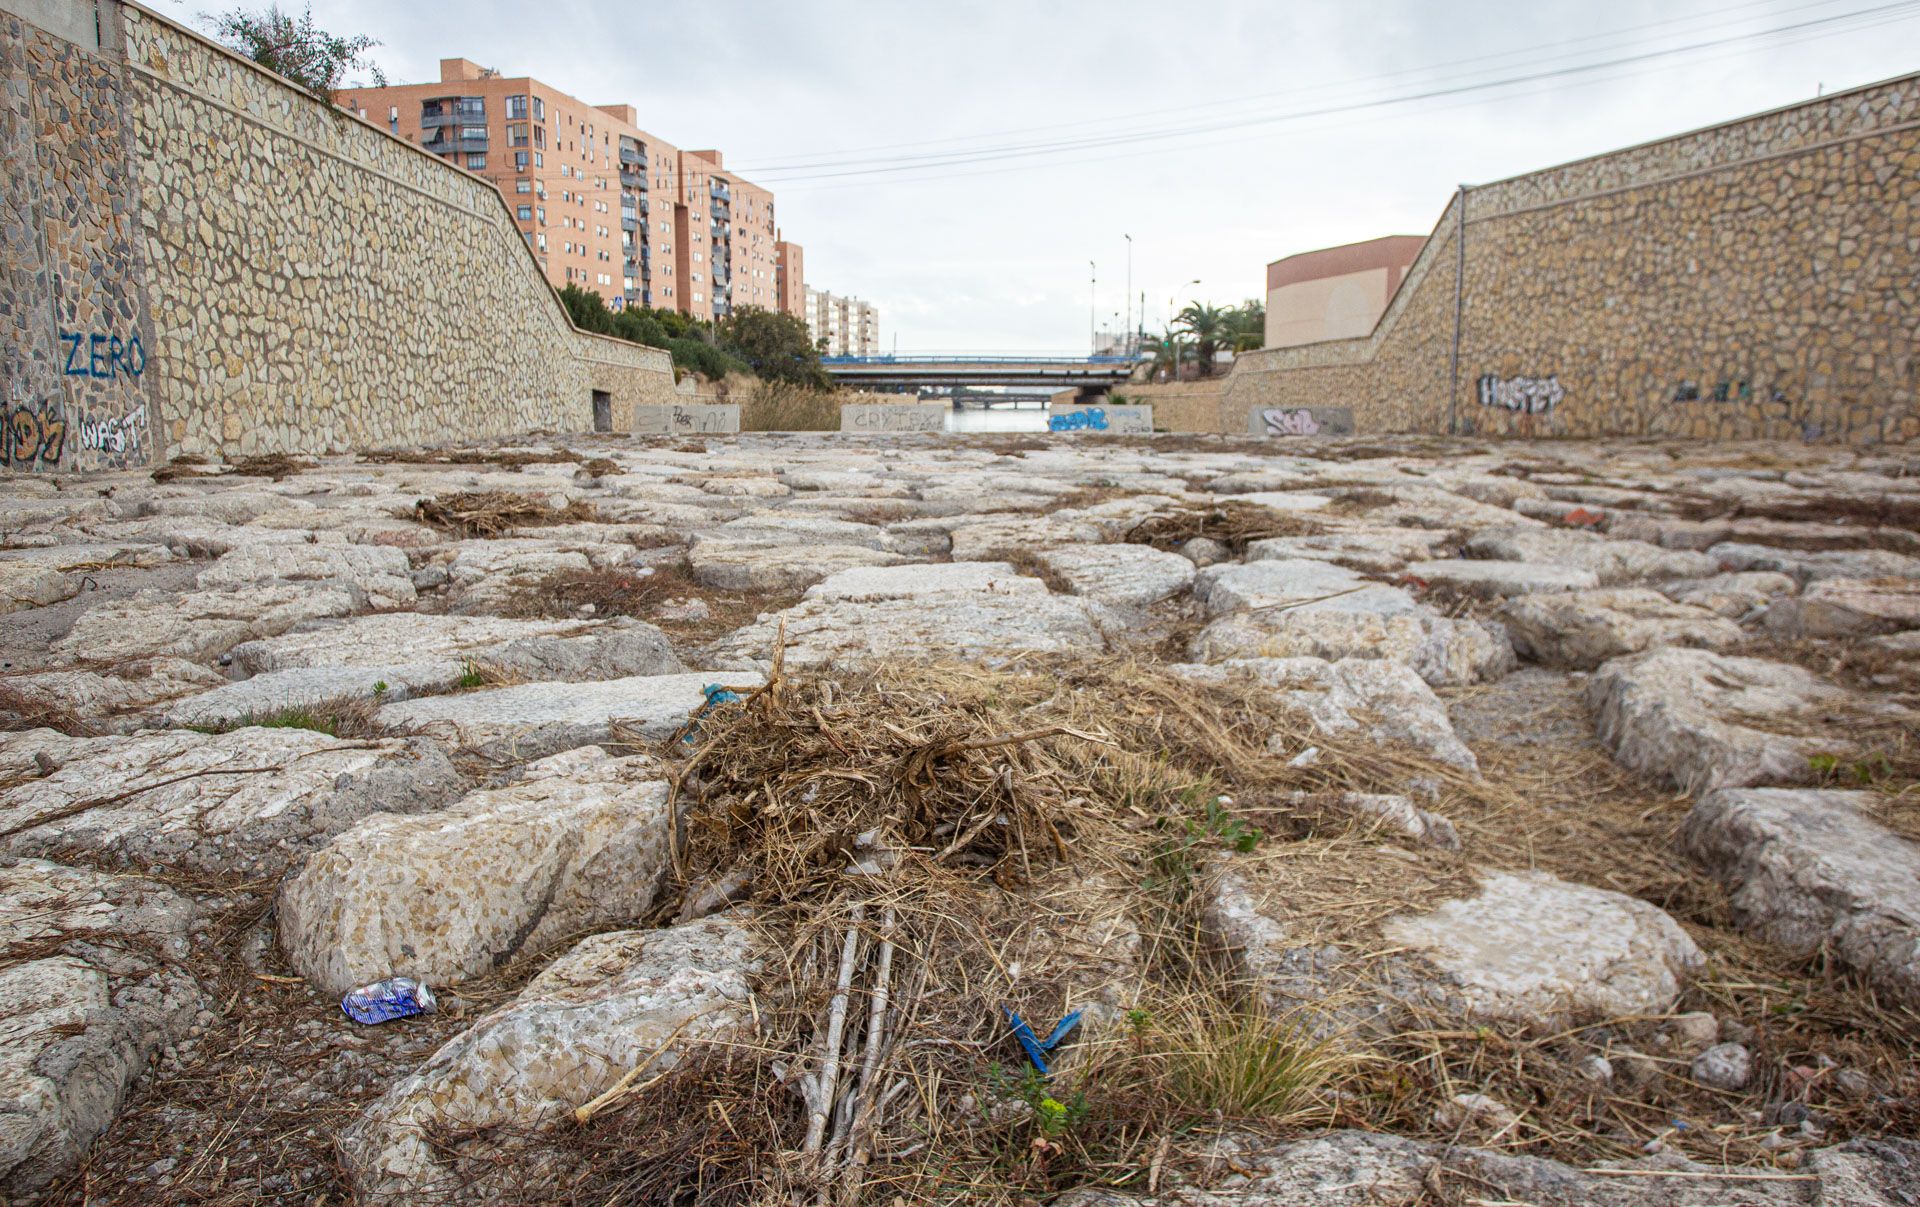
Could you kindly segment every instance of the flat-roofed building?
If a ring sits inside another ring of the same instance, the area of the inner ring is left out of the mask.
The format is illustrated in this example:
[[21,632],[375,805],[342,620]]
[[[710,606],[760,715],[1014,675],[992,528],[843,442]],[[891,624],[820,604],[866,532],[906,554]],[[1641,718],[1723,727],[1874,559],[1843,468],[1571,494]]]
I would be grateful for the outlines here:
[[1426,241],[1423,236],[1389,236],[1357,243],[1297,254],[1268,264],[1264,347],[1281,347],[1369,335]]

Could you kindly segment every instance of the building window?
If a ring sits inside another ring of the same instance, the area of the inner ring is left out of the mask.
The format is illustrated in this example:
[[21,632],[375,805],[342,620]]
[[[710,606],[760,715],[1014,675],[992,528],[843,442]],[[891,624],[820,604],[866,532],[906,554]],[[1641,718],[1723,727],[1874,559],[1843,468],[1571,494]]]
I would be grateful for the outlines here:
[[543,99],[536,96],[532,98],[532,113],[535,121],[545,121],[545,109]]
[[516,182],[516,192],[523,194],[530,193],[532,190],[531,182],[525,179],[521,179]]
[[544,164],[542,152],[536,150],[534,153],[534,166],[537,168],[543,168]]
[[466,157],[466,168],[472,171],[482,171],[486,169],[487,159],[485,153],[469,153]]
[[461,126],[458,136],[463,140],[470,140],[485,141],[488,137],[487,127],[483,126]]
[[530,222],[533,218],[533,207],[529,205],[519,205],[516,211],[517,219],[521,221]]
[[537,235],[538,247],[540,251],[545,252],[548,246],[546,233],[542,232]]
[[544,149],[546,143],[544,126],[535,125],[532,129],[533,145],[537,148]]
[[528,97],[524,95],[518,95],[506,97],[506,118],[524,120],[528,114]]
[[527,125],[523,123],[512,123],[507,126],[508,146],[513,147],[524,147],[530,145],[530,138]]
[[524,172],[528,170],[529,162],[529,158],[527,153],[523,151],[514,152],[514,163],[517,171]]
[[542,225],[546,225],[547,221],[546,210],[544,206],[539,206],[537,209],[538,222]]

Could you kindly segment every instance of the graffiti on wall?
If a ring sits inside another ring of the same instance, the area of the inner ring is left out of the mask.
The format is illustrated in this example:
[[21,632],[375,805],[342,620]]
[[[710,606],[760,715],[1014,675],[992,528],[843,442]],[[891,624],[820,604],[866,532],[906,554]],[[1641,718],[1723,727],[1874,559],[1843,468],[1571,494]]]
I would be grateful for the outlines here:
[[80,448],[114,455],[139,454],[145,450],[147,430],[147,415],[144,407],[119,417],[83,416],[77,424],[76,438]]
[[64,451],[68,425],[58,403],[36,401],[29,395],[23,383],[17,381],[10,387],[4,415],[0,417],[0,465],[18,468],[52,468],[59,463]]
[[1048,429],[1053,432],[1104,432],[1114,434],[1152,434],[1152,406],[1139,404],[1114,404],[1109,406],[1072,406],[1054,409],[1048,417]]
[[1478,402],[1484,407],[1500,408],[1518,414],[1536,415],[1550,412],[1563,400],[1565,393],[1555,373],[1544,377],[1522,377],[1503,378],[1490,374],[1479,377],[1477,388]]
[[[1754,388],[1747,379],[1722,379],[1705,391],[1694,380],[1683,380],[1676,386],[1671,400],[1675,402],[1709,401],[1719,403],[1752,401],[1756,396]],[[1789,402],[1787,394],[1779,388],[1773,388],[1768,395],[1768,402],[1777,406],[1785,406]]]
[[109,380],[119,376],[136,379],[143,373],[146,363],[145,353],[137,332],[123,341],[120,336],[92,333],[62,332],[59,337],[66,348],[63,375]]
[[1310,409],[1303,408],[1281,409],[1281,408],[1263,410],[1262,417],[1266,433],[1271,435],[1304,436],[1318,435],[1321,428]]

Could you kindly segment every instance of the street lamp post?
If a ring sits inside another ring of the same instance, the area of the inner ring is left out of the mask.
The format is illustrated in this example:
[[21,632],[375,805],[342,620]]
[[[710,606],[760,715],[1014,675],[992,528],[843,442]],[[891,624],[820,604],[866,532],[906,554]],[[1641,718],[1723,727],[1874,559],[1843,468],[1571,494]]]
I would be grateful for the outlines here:
[[1129,355],[1133,355],[1132,338],[1132,292],[1131,277],[1133,242],[1130,234],[1124,234],[1127,246],[1126,293],[1127,318],[1123,331],[1123,351]]
[[1096,311],[1097,267],[1094,261],[1090,259],[1089,340],[1089,356],[1097,354],[1097,326]]

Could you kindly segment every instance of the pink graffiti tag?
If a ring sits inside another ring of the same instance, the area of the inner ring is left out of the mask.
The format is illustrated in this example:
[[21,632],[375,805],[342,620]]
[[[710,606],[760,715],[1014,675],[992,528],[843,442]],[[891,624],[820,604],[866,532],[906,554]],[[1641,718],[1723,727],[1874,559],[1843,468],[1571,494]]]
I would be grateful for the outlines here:
[[1267,433],[1273,435],[1285,435],[1308,436],[1317,434],[1321,427],[1307,408],[1286,410],[1270,409],[1262,412]]

